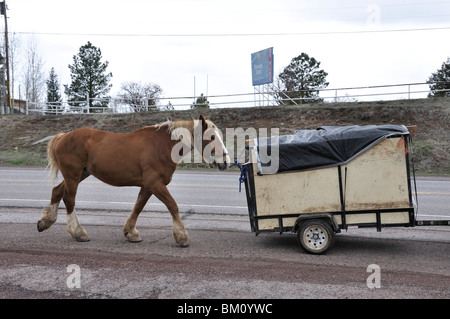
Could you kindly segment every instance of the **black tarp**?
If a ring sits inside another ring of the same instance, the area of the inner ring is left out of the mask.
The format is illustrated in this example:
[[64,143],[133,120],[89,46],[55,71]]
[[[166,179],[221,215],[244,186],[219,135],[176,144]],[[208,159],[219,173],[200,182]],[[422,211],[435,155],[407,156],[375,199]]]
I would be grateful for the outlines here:
[[280,172],[294,170],[300,170],[326,166],[340,165],[346,163],[353,157],[359,153],[365,151],[385,138],[389,137],[410,134],[404,125],[369,125],[367,126],[324,126],[320,127],[315,130],[298,130],[291,135],[280,136],[277,138],[262,138],[257,140],[258,150],[258,154],[267,154],[269,159],[271,156],[271,143],[274,146],[278,145],[279,159],[278,164],[278,170],[274,171],[273,168],[265,172],[264,167],[270,167],[274,162],[265,163],[261,161],[262,174]]

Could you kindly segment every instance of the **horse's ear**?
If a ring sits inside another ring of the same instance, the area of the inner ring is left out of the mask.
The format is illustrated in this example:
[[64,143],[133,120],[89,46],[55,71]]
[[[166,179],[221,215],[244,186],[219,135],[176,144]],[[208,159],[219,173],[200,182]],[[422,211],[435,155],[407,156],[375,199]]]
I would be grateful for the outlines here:
[[208,126],[205,119],[201,114],[199,117],[199,119],[202,123],[202,129],[205,130],[206,130]]
[[210,120],[210,117],[208,116],[203,117],[206,119],[204,120]]

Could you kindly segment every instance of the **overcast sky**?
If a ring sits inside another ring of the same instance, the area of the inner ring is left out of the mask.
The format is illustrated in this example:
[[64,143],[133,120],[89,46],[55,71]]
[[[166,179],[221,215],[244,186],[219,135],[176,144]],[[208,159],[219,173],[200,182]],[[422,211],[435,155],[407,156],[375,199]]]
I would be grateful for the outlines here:
[[[121,0],[7,0],[9,31],[19,34],[23,51],[31,34],[35,37],[47,70],[54,66],[62,85],[70,82],[68,66],[81,46],[90,41],[102,50],[103,59],[109,61],[109,71],[113,73],[111,95],[118,94],[121,82],[130,81],[154,82],[161,86],[165,97],[194,96],[194,76],[196,77],[196,94],[206,93],[206,80],[208,76],[208,95],[216,95],[253,92],[250,60],[251,53],[270,47],[274,47],[274,70],[277,75],[289,64],[291,59],[304,52],[317,59],[328,74],[329,88],[424,82],[450,55],[450,1],[416,0],[342,0],[338,1],[324,0],[306,1],[294,0],[258,1],[236,0],[221,1],[211,0]],[[239,98],[253,100],[252,95]],[[210,103],[219,102],[218,99],[210,98]]]

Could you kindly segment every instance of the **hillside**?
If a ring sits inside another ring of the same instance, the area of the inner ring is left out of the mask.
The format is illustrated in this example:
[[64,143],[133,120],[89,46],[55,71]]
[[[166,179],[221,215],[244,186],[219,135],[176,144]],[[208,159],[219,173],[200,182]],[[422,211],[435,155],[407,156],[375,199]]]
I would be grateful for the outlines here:
[[210,116],[214,123],[225,132],[225,128],[267,128],[278,127],[281,134],[289,134],[298,129],[313,129],[319,126],[328,125],[402,124],[407,125],[417,125],[417,132],[413,139],[416,169],[422,174],[450,174],[450,98],[440,98],[438,99],[427,99],[369,102],[363,102],[308,105],[300,107],[276,107],[212,109],[207,110],[171,111],[127,114],[95,115],[61,115],[57,116],[25,115],[0,116],[0,165],[46,165],[46,143],[32,144],[50,135],[85,126],[117,132],[129,132],[144,126],[155,124],[170,119],[188,119],[197,118],[199,114]]

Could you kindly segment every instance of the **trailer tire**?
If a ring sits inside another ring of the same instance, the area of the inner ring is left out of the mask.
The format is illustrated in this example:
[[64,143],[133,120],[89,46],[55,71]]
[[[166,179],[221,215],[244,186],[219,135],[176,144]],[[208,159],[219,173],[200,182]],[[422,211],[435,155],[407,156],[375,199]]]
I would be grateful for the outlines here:
[[334,243],[335,239],[335,235],[333,230],[329,223],[322,219],[310,219],[301,223],[298,230],[297,235],[298,240],[300,245],[306,252],[314,254],[320,254],[324,253],[332,247]]

